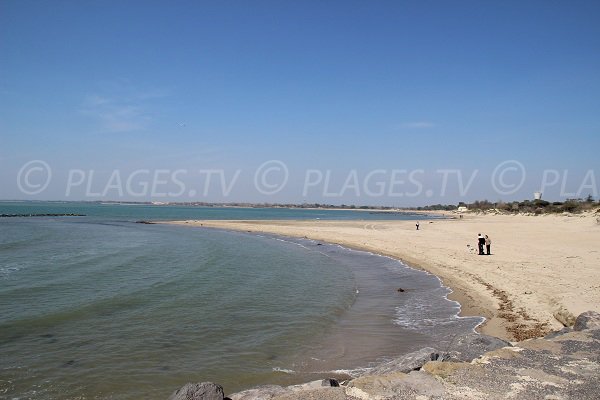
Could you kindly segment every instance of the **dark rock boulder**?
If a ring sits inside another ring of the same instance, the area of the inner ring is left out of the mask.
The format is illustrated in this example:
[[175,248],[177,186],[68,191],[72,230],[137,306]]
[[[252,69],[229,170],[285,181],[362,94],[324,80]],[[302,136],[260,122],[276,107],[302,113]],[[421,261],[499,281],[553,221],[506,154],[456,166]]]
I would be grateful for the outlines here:
[[595,329],[600,328],[600,313],[593,311],[588,311],[579,315],[576,320],[573,329],[576,331],[580,331],[588,329]]
[[168,400],[224,400],[224,394],[223,387],[211,382],[205,382],[201,383],[188,383],[173,393]]
[[337,379],[333,378],[327,378],[322,381],[322,386],[331,387],[340,387],[339,381]]

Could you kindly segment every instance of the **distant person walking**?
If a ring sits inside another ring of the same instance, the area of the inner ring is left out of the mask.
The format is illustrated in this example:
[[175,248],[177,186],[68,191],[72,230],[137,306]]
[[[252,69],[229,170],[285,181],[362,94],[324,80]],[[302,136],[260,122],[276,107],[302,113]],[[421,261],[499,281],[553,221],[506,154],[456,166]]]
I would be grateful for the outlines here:
[[484,255],[484,247],[486,240],[482,235],[480,232],[478,235],[478,254],[480,255]]
[[416,224],[416,230],[419,230],[420,225],[418,221]]
[[487,255],[491,255],[491,239],[487,236],[489,235],[485,235],[485,242],[487,253]]

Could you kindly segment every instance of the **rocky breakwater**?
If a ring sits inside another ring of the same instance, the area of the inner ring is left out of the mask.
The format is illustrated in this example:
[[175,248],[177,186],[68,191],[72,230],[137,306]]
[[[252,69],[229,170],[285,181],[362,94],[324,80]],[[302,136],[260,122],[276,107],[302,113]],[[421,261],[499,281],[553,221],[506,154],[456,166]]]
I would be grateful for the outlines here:
[[222,387],[214,383],[188,384],[174,393],[168,400],[342,400],[371,399],[375,400],[394,399],[487,399],[578,399],[600,399],[600,313],[589,311],[578,316],[573,326],[550,334],[545,337],[510,343],[489,336],[473,334],[458,337],[449,351],[439,351],[433,348],[425,348],[374,367],[368,374],[341,383],[334,379],[327,379],[294,386],[265,386],[225,396]]

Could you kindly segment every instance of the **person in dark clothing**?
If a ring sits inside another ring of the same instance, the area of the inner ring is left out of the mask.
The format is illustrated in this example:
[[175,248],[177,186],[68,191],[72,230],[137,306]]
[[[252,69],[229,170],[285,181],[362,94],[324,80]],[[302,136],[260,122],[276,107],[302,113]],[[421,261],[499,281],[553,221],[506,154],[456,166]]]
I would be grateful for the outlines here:
[[420,225],[418,221],[416,224],[416,230],[419,230],[419,227]]
[[485,238],[480,234],[478,234],[478,254],[480,255],[484,255]]

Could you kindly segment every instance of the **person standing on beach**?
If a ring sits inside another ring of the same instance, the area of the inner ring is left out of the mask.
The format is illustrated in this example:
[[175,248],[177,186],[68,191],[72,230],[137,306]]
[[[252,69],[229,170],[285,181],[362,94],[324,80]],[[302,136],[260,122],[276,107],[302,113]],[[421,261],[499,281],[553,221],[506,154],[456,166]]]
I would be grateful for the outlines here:
[[416,224],[416,230],[419,230],[419,227],[420,225],[418,221]]
[[489,235],[485,235],[485,242],[487,253],[487,255],[491,255],[491,239],[487,236]]
[[478,254],[480,255],[484,255],[484,251],[485,239],[480,232],[478,235]]

